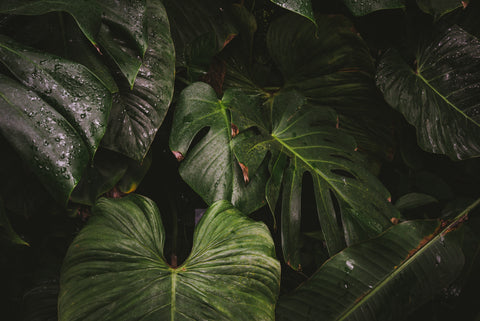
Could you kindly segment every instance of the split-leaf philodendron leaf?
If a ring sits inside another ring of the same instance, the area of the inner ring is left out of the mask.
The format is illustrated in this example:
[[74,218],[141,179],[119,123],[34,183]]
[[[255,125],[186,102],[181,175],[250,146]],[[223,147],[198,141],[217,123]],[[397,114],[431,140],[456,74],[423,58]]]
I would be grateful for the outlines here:
[[[218,99],[214,90],[207,84],[198,82],[193,84],[182,91],[176,106],[170,139],[170,148],[182,163],[179,170],[183,179],[209,204],[222,199],[228,200],[243,212],[249,214],[264,204],[264,188],[267,175],[266,166],[262,166],[255,176],[250,177],[250,183],[246,183],[240,166],[233,152],[232,139],[232,121],[229,109],[231,100],[249,98],[241,93],[233,91],[225,94],[222,100]],[[206,135],[192,147],[190,147],[196,136],[203,129],[208,129]],[[259,104],[255,100],[252,105]]]
[[387,320],[404,320],[407,315],[453,281],[461,271],[464,264],[464,256],[455,231],[466,218],[469,213],[480,201],[478,200],[448,224],[436,221],[408,221],[392,227],[377,238],[352,246],[337,254],[321,266],[311,278],[296,289],[292,294],[280,298],[277,308],[277,320],[354,320],[358,321]]
[[398,52],[391,50],[385,53],[380,62],[377,73],[377,83],[388,103],[403,114],[407,121],[416,127],[418,141],[421,147],[427,151],[436,153],[447,154],[451,159],[458,160],[480,156],[480,102],[479,97],[480,73],[475,70],[480,66],[480,41],[457,26],[453,26],[432,42],[423,44],[417,52],[414,69],[402,58]]
[[165,232],[156,204],[146,198],[135,194],[121,199],[101,199],[93,209],[94,213],[88,224],[75,239],[68,250],[62,269],[59,302],[59,320],[71,321],[104,320],[128,321],[141,320],[274,320],[274,310],[280,282],[280,263],[275,259],[274,244],[267,228],[263,223],[252,221],[226,201],[217,202],[208,209],[195,229],[191,254],[180,267],[170,267],[165,260],[163,252]]
[[[272,176],[267,185],[267,200],[273,212],[278,196],[279,183],[283,181],[282,212],[282,246],[286,261],[294,268],[300,268],[300,235],[302,182],[304,174],[308,172],[312,176],[319,219],[329,253],[333,255],[348,245],[376,235],[391,225],[390,218],[397,213],[388,200],[390,195],[376,177],[366,170],[361,157],[355,150],[356,146],[353,139],[336,128],[336,114],[332,109],[308,104],[304,96],[295,91],[285,91],[274,95],[262,106],[239,104],[240,100],[231,103],[233,120],[239,129],[255,128],[240,133],[234,140],[234,150],[238,160],[250,170],[256,169],[269,151],[272,156]],[[271,116],[271,129],[263,123],[262,114]],[[336,213],[334,202],[338,202],[340,213]],[[337,224],[338,219],[342,221],[343,228]]]
[[148,1],[146,16],[148,31],[148,47],[144,56],[143,63],[138,72],[133,89],[130,89],[128,84],[119,84],[120,92],[114,96],[114,101],[107,131],[102,144],[107,148],[119,152],[139,161],[143,159],[148,151],[158,129],[162,123],[167,112],[173,95],[173,90],[175,67],[175,57],[173,44],[170,34],[169,25],[165,9],[161,3],[156,1]]
[[0,39],[0,60],[22,84],[0,74],[0,107],[4,116],[0,117],[0,130],[4,136],[16,150],[55,198],[62,202],[66,202],[71,192],[79,180],[83,171],[94,154],[104,134],[112,100],[110,93],[94,74],[81,65],[24,47],[3,36]]

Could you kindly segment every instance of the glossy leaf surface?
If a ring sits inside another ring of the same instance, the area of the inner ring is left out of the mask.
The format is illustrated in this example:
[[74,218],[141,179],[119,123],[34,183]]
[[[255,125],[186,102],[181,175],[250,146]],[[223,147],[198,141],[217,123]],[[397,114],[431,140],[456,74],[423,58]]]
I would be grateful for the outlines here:
[[416,68],[412,69],[402,58],[398,53],[392,50],[385,53],[379,64],[377,75],[377,84],[384,94],[386,101],[394,108],[401,112],[410,124],[416,126],[418,144],[426,151],[448,155],[452,159],[457,160],[480,156],[480,105],[479,101],[480,73],[474,71],[480,64],[480,41],[457,26],[453,26],[432,42],[424,44],[419,50],[416,57]]
[[406,0],[342,0],[345,5],[347,6],[354,16],[363,16],[376,11],[388,9],[397,9],[406,7]]
[[[249,135],[249,130],[234,140],[235,152],[239,160],[249,169],[255,170],[269,151],[275,156],[279,152],[288,157],[288,164],[283,174],[282,218],[282,246],[286,261],[294,268],[300,268],[300,235],[302,182],[304,173],[309,172],[313,179],[318,215],[328,250],[332,255],[348,245],[363,239],[374,236],[390,226],[389,218],[397,213],[388,201],[389,195],[387,191],[376,178],[364,168],[362,159],[355,150],[356,145],[353,139],[336,128],[336,114],[329,108],[306,104],[306,100],[299,92],[291,91],[277,94],[267,103],[265,113],[272,116],[272,127],[271,131],[261,122],[257,121],[259,114],[254,112],[255,106],[237,105],[233,111],[235,123],[241,128],[255,127],[260,130],[261,135]],[[267,186],[268,190],[274,189],[279,182],[274,175],[282,175],[279,171],[283,171],[282,165],[278,170],[273,167],[272,177]],[[338,202],[341,213],[336,213],[333,203]],[[248,119],[236,118],[237,112],[243,112],[241,115]],[[337,224],[337,214],[342,222],[343,228]],[[274,206],[277,200],[268,199],[269,203]]]
[[[230,103],[236,99],[249,98],[237,92],[226,93],[221,101],[217,98],[215,91],[208,85],[204,83],[195,83],[182,91],[176,107],[170,139],[170,148],[181,162],[180,173],[183,179],[209,204],[222,199],[230,201],[245,213],[249,213],[262,206],[264,202],[264,188],[267,175],[266,166],[262,167],[255,177],[250,177],[250,183],[246,183],[239,164],[233,152],[232,139],[232,122],[229,109]],[[196,135],[203,129],[208,129],[208,133],[192,147],[191,145]]]
[[477,205],[478,201],[445,226],[435,221],[410,221],[394,226],[378,237],[369,241],[358,244],[344,250],[327,261],[310,279],[300,286],[291,294],[280,299],[277,309],[277,320],[403,320],[407,314],[452,282],[461,271],[464,263],[464,256],[460,245],[453,232],[465,218],[473,207]]
[[163,256],[165,234],[158,210],[154,203],[146,198],[136,195],[114,200],[101,199],[94,208],[94,214],[87,225],[74,240],[68,251],[62,270],[59,303],[59,320],[192,320],[273,320],[275,303],[279,288],[280,264],[275,258],[274,245],[266,226],[262,223],[252,221],[225,201],[215,203],[203,216],[195,231],[192,252],[183,264],[177,268],[169,267]]
[[173,91],[175,60],[173,43],[170,34],[168,21],[165,10],[162,4],[158,2],[150,1],[147,8],[148,36],[148,48],[136,78],[135,85],[131,91],[127,83],[119,84],[120,92],[115,96],[107,132],[102,143],[106,147],[140,161],[144,158],[166,114],[173,95]]
[[272,0],[270,1],[281,7],[296,13],[305,17],[312,21],[315,25],[316,24],[315,17],[313,11],[311,0]]
[[79,180],[89,160],[94,154],[105,131],[106,124],[111,105],[111,95],[101,82],[84,66],[23,47],[2,36],[0,44],[0,60],[26,87],[21,85],[5,76],[1,76],[2,113],[7,116],[0,118],[1,130],[5,137],[39,178],[53,196],[62,202],[66,202],[72,190]]

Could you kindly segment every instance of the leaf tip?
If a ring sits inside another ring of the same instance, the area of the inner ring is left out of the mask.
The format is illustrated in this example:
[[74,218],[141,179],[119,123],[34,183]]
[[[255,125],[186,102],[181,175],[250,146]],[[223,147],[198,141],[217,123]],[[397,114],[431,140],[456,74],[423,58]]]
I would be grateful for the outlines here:
[[184,159],[184,155],[181,152],[177,151],[172,151],[173,154],[177,160],[178,161],[180,162],[181,161]]
[[464,9],[466,9],[468,5],[468,2],[466,1],[461,1],[463,8]]
[[241,168],[243,176],[245,183],[248,183],[249,182],[248,171],[248,167],[243,164],[239,162],[239,164]]
[[231,134],[232,138],[236,137],[238,135],[239,131],[238,127],[235,124],[231,123]]
[[397,225],[399,223],[399,219],[395,217],[392,217],[390,220],[393,225]]

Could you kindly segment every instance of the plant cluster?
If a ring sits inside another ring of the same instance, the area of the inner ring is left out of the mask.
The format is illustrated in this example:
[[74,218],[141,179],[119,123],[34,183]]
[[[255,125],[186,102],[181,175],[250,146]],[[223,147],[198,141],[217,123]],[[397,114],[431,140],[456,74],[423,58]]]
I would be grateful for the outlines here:
[[479,284],[480,220],[474,211],[480,200],[477,186],[480,181],[480,33],[478,1],[341,0],[326,2],[306,0],[21,0],[0,1],[0,169],[0,260],[3,312],[11,320],[404,320],[449,320],[461,313],[466,320],[479,320],[480,314],[475,301]]

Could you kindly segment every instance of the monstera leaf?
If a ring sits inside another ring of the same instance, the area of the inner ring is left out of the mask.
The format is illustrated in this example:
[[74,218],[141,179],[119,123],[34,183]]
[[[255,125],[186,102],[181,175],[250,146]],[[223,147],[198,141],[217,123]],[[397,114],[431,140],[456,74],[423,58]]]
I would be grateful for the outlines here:
[[298,287],[292,294],[280,298],[277,308],[277,320],[403,320],[411,312],[453,281],[461,271],[464,264],[464,256],[455,231],[468,214],[480,201],[477,201],[448,224],[435,221],[412,221],[402,223],[391,228],[377,238],[352,246],[334,256],[322,266],[317,271],[310,279]]
[[[188,87],[181,94],[176,106],[170,139],[170,147],[178,160],[182,162],[179,170],[183,179],[209,204],[221,199],[228,200],[245,213],[250,213],[264,204],[264,190],[267,174],[266,164],[260,169],[255,177],[251,176],[251,182],[246,184],[241,168],[234,155],[231,141],[236,132],[232,124],[229,108],[229,102],[237,98],[247,98],[239,93],[225,94],[223,100],[219,101],[214,90],[208,84],[198,82]],[[197,134],[208,127],[208,132],[194,146],[190,147]]]
[[111,105],[111,95],[104,85],[84,66],[24,47],[5,37],[0,37],[0,60],[23,85],[5,76],[0,75],[0,107],[3,115],[0,119],[0,129],[2,133],[47,188],[58,200],[65,202],[80,178],[84,169],[94,154],[105,131],[107,119]]
[[[287,263],[295,268],[300,268],[300,234],[302,181],[305,173],[309,172],[313,179],[319,219],[329,253],[332,255],[350,244],[369,237],[373,237],[391,225],[390,219],[396,212],[388,201],[389,193],[373,175],[365,169],[362,159],[355,150],[356,146],[354,140],[336,128],[336,115],[332,109],[308,104],[302,95],[294,91],[286,91],[275,95],[267,102],[263,111],[257,107],[257,112],[249,105],[232,104],[234,122],[240,130],[255,127],[255,130],[242,131],[234,140],[235,152],[238,159],[248,171],[255,170],[268,152],[272,153],[272,176],[267,185],[267,199],[273,212],[278,198],[280,184],[283,180],[282,215],[282,246]],[[262,112],[272,116],[271,130],[259,121]],[[335,201],[340,207],[340,213],[336,213],[334,206]],[[343,230],[338,226],[337,219],[342,221]]]
[[416,127],[418,140],[420,147],[427,151],[444,154],[455,160],[480,156],[480,107],[478,103],[478,88],[480,84],[480,73],[472,72],[480,63],[478,53],[480,49],[480,41],[457,26],[453,26],[438,38],[431,42],[423,45],[417,53],[414,70],[396,51],[391,50],[384,54],[379,64],[377,76],[377,84],[384,94],[386,101],[394,108],[401,112],[408,121]]
[[180,267],[169,267],[163,256],[165,233],[157,208],[153,202],[144,197],[132,195],[125,198],[113,200],[101,199],[93,209],[94,213],[88,224],[74,240],[67,253],[61,273],[59,304],[59,320],[188,320],[273,320],[275,303],[279,288],[280,268],[279,262],[274,258],[274,244],[265,225],[249,219],[225,201],[217,202],[207,210],[195,230],[192,253]]
[[134,86],[131,91],[127,83],[119,84],[120,92],[115,96],[107,132],[102,143],[105,147],[123,154],[140,161],[144,158],[167,112],[173,93],[175,60],[173,43],[170,34],[169,25],[165,10],[162,4],[157,1],[148,1],[146,16],[148,24],[148,48],[143,59],[143,63],[138,72]]

